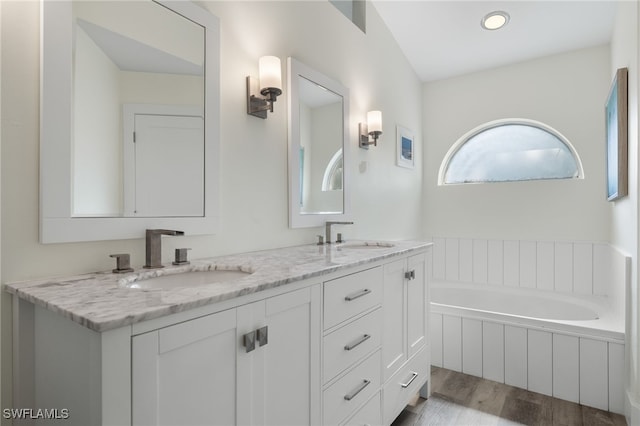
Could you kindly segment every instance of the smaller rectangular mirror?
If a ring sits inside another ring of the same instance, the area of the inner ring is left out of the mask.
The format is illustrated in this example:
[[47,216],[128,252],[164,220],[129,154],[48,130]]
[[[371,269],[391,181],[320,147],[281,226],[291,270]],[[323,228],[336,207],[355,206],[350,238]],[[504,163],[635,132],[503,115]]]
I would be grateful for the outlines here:
[[349,212],[349,188],[347,167],[349,154],[346,144],[348,140],[348,120],[349,102],[348,89],[334,80],[292,58],[288,58],[289,132],[289,176],[290,228],[321,226],[328,220],[345,219]]

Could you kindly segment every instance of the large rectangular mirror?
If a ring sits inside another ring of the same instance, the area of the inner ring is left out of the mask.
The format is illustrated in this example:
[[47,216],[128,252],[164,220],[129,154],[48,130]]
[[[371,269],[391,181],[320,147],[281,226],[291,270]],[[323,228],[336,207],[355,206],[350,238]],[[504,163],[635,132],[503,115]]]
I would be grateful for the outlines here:
[[345,219],[349,212],[348,181],[348,150],[345,144],[348,139],[348,120],[349,102],[348,89],[339,83],[293,58],[288,58],[289,132],[289,184],[290,224],[291,228],[320,226],[327,220]]
[[42,16],[41,214],[41,241],[45,243],[133,238],[142,237],[145,228],[162,227],[180,229],[189,234],[210,234],[216,231],[218,218],[219,52],[219,31],[217,18],[193,3],[143,0],[134,2],[78,1],[43,1]]

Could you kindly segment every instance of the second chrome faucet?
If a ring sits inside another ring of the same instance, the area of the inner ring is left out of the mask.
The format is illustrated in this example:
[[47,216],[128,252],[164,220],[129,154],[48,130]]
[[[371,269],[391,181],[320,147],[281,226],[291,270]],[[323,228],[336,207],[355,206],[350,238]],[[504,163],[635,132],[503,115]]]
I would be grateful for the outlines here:
[[[331,235],[331,229],[332,225],[347,225],[355,223],[351,221],[327,221],[325,225],[325,243],[327,244],[331,244],[332,240]],[[342,242],[340,241],[335,241],[338,242]]]
[[147,229],[145,241],[146,248],[145,263],[144,268],[150,269],[163,268],[162,262],[161,237],[163,235],[177,236],[184,235],[184,232],[175,230],[157,229]]

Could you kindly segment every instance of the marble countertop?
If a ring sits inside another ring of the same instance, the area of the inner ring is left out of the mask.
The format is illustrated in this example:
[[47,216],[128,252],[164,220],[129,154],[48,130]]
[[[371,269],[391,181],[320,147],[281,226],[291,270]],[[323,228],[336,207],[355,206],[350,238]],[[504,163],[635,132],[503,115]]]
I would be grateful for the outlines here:
[[[191,261],[191,265],[177,266],[168,264],[162,269],[138,269],[131,273],[121,274],[102,272],[4,284],[5,291],[27,301],[58,313],[92,330],[101,332],[265,290],[349,268],[427,248],[432,243],[421,241],[392,241],[393,247],[367,247],[363,241],[351,241],[347,243],[320,246],[308,245],[244,253]],[[240,270],[253,273],[237,280],[191,287],[182,287],[170,289],[151,289],[129,288],[132,283],[157,276],[199,270],[211,269]]]

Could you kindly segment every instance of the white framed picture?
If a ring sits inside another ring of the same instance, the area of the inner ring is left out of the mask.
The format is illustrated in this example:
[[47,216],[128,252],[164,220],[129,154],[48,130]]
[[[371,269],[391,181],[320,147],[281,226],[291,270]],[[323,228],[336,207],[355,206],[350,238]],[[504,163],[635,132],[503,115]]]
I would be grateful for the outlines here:
[[397,149],[397,166],[413,169],[415,164],[415,149],[413,132],[403,127],[398,125],[396,127]]

